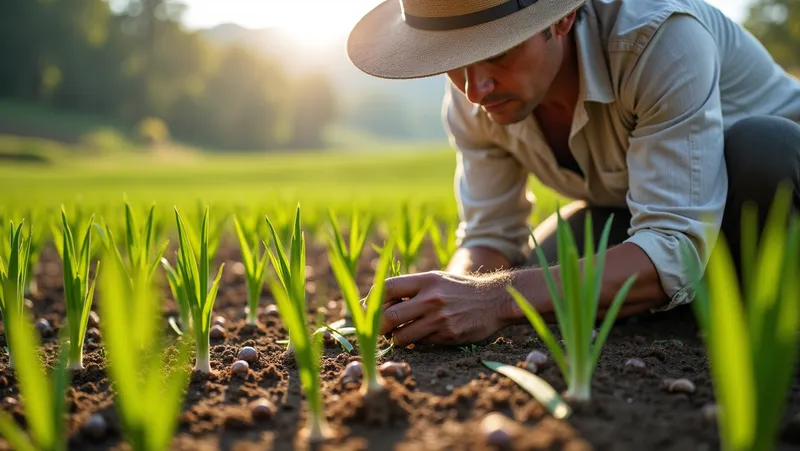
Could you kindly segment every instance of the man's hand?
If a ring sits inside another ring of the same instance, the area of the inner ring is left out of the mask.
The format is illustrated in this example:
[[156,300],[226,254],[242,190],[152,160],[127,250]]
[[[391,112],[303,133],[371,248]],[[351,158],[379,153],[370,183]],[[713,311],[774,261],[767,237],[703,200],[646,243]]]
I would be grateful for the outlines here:
[[480,278],[437,271],[389,278],[385,282],[385,294],[386,304],[380,334],[391,334],[396,346],[406,346],[412,343],[449,345],[471,343],[485,339],[508,324],[506,319],[510,314],[510,305],[513,301],[504,288],[511,280],[501,275]]

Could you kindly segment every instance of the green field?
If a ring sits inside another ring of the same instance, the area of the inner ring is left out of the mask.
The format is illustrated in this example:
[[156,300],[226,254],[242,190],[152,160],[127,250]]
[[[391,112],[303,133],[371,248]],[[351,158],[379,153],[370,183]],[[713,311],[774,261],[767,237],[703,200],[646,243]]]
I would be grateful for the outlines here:
[[[90,151],[77,146],[68,147],[43,140],[0,136],[0,147],[45,156],[45,161],[35,162],[4,161],[0,168],[0,190],[3,194],[3,206],[14,211],[76,205],[88,211],[120,206],[125,197],[135,203],[155,203],[159,208],[194,207],[199,201],[226,210],[241,207],[254,208],[282,205],[290,208],[298,202],[308,209],[315,210],[321,207],[349,208],[357,204],[363,205],[380,214],[393,212],[402,201],[428,206],[439,215],[452,216],[456,213],[453,186],[455,153],[446,146],[410,148],[387,147],[368,151],[329,150],[325,151],[237,155],[201,153],[189,150],[173,150],[161,152],[134,152]],[[533,221],[553,211],[556,198],[532,179],[531,184],[541,205],[532,215]]]

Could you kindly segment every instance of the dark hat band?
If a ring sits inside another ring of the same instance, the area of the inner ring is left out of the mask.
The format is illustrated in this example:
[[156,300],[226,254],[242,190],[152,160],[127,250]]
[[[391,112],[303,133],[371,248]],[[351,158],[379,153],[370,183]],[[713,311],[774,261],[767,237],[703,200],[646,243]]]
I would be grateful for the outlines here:
[[406,24],[416,29],[432,31],[446,31],[469,27],[493,21],[508,16],[536,3],[539,0],[509,0],[509,1],[487,9],[463,15],[444,17],[425,17],[410,15],[403,11],[403,18]]

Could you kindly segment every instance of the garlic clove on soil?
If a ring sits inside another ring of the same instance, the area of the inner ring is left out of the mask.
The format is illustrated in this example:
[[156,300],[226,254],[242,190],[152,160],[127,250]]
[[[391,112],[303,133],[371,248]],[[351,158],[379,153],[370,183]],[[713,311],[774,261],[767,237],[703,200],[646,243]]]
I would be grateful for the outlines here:
[[209,335],[212,340],[220,340],[225,338],[225,330],[222,326],[218,325],[215,325],[210,331]]
[[99,315],[94,311],[90,311],[87,324],[89,328],[95,328],[99,327],[100,321]]
[[631,358],[626,361],[625,364],[626,367],[630,367],[642,369],[646,367],[646,364],[641,359],[635,358]]
[[255,401],[251,404],[251,414],[254,420],[263,421],[271,419],[277,412],[277,407],[269,400],[265,398],[260,398],[259,400]]
[[246,346],[241,349],[238,355],[238,359],[249,363],[255,363],[258,357],[258,353],[256,349],[250,346]]
[[411,369],[410,365],[406,362],[393,362],[389,361],[384,363],[380,365],[379,370],[383,377],[393,377],[399,380],[405,379],[411,373]]
[[268,305],[264,308],[264,314],[268,316],[278,316],[278,310],[276,305],[272,304]]
[[343,371],[340,378],[340,383],[343,385],[353,382],[360,382],[363,376],[363,364],[359,361],[353,361],[348,364]]
[[479,426],[481,435],[486,445],[492,447],[499,449],[510,449],[518,429],[515,423],[504,415],[498,412],[491,412],[482,420]]
[[548,357],[540,351],[534,350],[527,355],[525,361],[525,366],[527,370],[533,373],[537,373],[540,366],[544,365],[548,361]]
[[42,337],[49,337],[52,333],[52,328],[48,320],[43,317],[36,322],[35,326],[38,331]]
[[670,392],[681,393],[693,393],[695,390],[695,386],[692,382],[687,379],[682,378],[674,381],[669,385],[668,389]]
[[247,374],[249,370],[249,365],[246,361],[242,360],[238,360],[232,364],[231,369],[231,374],[235,376]]
[[93,414],[87,421],[84,425],[84,430],[87,435],[92,438],[96,440],[100,440],[106,435],[107,429],[107,424],[105,419],[102,415],[98,414]]
[[226,323],[226,321],[224,317],[220,316],[216,316],[213,320],[212,322],[212,326],[219,326],[224,327]]

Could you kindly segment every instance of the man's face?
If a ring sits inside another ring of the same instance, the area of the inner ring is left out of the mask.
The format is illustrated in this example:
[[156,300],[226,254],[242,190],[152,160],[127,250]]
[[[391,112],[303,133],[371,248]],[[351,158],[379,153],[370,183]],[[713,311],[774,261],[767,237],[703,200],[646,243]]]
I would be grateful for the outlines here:
[[506,52],[489,59],[447,72],[448,77],[473,104],[478,104],[495,123],[505,125],[521,121],[528,117],[541,102],[547,93],[561,65],[561,53],[558,41],[552,37],[548,39],[540,33]]

